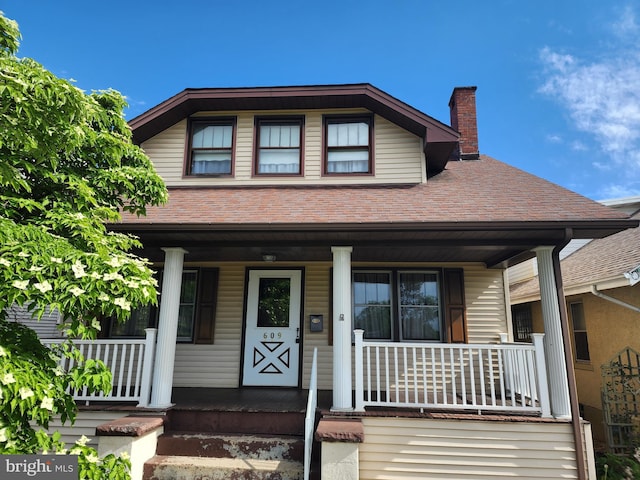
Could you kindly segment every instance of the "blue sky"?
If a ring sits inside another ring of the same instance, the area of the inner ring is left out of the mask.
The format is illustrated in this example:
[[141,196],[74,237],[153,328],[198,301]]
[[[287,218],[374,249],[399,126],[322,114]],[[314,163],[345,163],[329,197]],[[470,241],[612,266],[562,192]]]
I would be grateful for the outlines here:
[[18,56],[34,58],[58,76],[72,80],[85,91],[114,88],[128,98],[127,118],[132,118],[186,88],[358,83],[367,82],[441,121],[449,123],[448,101],[453,87],[476,85],[480,151],[596,200],[640,195],[640,5],[639,1],[568,0],[457,0],[326,0],[313,2],[281,0],[195,0],[179,2],[135,0],[86,1],[68,0],[5,0],[0,7],[6,16],[18,21],[23,37]]

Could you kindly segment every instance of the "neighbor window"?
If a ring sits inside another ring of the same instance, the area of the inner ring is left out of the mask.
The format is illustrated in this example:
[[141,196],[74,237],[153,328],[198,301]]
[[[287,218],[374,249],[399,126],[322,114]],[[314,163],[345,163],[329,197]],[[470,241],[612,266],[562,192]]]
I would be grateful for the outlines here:
[[354,328],[364,330],[364,337],[368,339],[380,339],[391,340],[397,338],[410,341],[440,341],[442,337],[439,276],[437,272],[419,271],[355,271],[353,275],[353,303],[354,307],[353,318]]
[[533,332],[533,325],[531,308],[530,304],[521,304],[512,306],[512,318],[514,337],[514,342],[532,342],[531,335]]
[[589,362],[590,360],[586,322],[584,316],[583,304],[579,301],[574,303],[570,303],[570,311],[573,327],[575,350],[575,357],[577,361]]
[[[211,306],[215,304],[217,281],[217,271],[213,269],[191,269],[183,271],[178,317],[177,336],[177,342],[211,343],[215,308]],[[123,323],[110,319],[109,338],[127,338],[144,337],[146,328],[157,327],[159,310],[162,299],[160,296],[158,307],[145,306],[132,311],[129,319]],[[160,284],[162,280],[162,272],[160,272]],[[157,291],[162,291],[160,285]]]
[[188,158],[187,175],[231,175],[233,155],[235,119],[228,119],[202,120],[191,120],[190,127],[190,140]]
[[256,174],[298,175],[302,174],[302,139],[303,121],[302,117],[289,117],[285,118],[256,118],[257,139],[256,164],[255,170]]
[[372,120],[371,116],[355,117],[332,117],[328,116],[324,118],[325,128],[325,174],[352,174],[357,173],[361,174],[372,173],[372,134]]

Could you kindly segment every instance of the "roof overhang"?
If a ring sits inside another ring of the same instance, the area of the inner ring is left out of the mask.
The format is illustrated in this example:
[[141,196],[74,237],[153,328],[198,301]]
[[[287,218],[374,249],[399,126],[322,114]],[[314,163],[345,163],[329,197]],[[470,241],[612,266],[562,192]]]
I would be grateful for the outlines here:
[[449,126],[440,122],[420,111],[367,83],[338,85],[273,87],[229,88],[214,88],[186,89],[129,121],[135,143],[140,144],[178,122],[198,112],[262,110],[306,110],[344,108],[364,108],[392,122],[423,139],[428,169],[431,174],[442,171],[458,142],[459,134]]
[[376,224],[247,224],[225,225],[203,224],[120,224],[110,226],[113,230],[131,233],[139,237],[145,246],[144,255],[156,263],[163,260],[162,248],[183,246],[189,253],[184,261],[240,261],[247,262],[260,261],[264,253],[276,254],[279,261],[303,262],[316,261],[331,261],[331,246],[348,245],[354,248],[352,258],[354,262],[434,262],[441,263],[458,262],[481,263],[493,268],[505,268],[535,256],[534,247],[564,245],[572,235],[605,236],[627,226],[622,223],[617,227],[610,220],[597,227],[597,222],[577,222],[570,227],[552,222],[495,222]]

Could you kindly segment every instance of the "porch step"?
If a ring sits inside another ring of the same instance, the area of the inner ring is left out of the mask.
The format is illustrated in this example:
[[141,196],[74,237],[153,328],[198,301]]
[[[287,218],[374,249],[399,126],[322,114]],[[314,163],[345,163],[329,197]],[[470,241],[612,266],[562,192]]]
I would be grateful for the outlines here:
[[[304,412],[292,411],[244,411],[209,409],[182,409],[173,407],[168,413],[164,434],[158,438],[155,456],[146,462],[144,467],[143,480],[209,480],[226,479],[291,480],[303,479],[304,473]],[[314,467],[312,478],[319,478]]]
[[178,409],[173,409],[168,412],[167,431],[209,433],[236,433],[266,435],[304,435],[304,412],[292,411],[269,412],[261,411],[231,411]]
[[263,480],[298,480],[303,478],[303,466],[301,462],[282,460],[263,460],[247,458],[219,458],[188,456],[155,456],[144,465],[144,480],[224,480],[231,479],[238,480],[242,479]]
[[283,436],[265,436],[237,434],[211,434],[187,432],[171,432],[161,435],[158,439],[156,455],[167,456],[190,456],[207,457],[257,459],[266,461],[271,460],[288,460],[300,462],[304,457],[304,442],[301,437]]

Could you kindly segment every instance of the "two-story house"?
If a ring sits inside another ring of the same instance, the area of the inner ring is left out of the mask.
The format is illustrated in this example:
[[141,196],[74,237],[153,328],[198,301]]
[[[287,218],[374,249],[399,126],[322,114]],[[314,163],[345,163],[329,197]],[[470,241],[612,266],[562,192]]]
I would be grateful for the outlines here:
[[[105,324],[104,335],[115,342],[144,336],[146,327],[158,329],[153,370],[137,399],[143,408],[170,412],[164,435],[223,422],[242,407],[261,411],[264,426],[310,391],[320,390],[315,437],[322,445],[321,472],[322,478],[472,478],[510,476],[533,478],[589,478],[592,472],[590,433],[579,415],[571,357],[566,345],[567,315],[561,295],[558,252],[571,238],[602,238],[638,224],[627,216],[478,152],[475,87],[455,88],[450,100],[451,125],[444,124],[369,84],[323,86],[187,89],[130,121],[135,142],[142,146],[169,187],[168,205],[149,209],[146,217],[126,217],[112,229],[139,235],[146,255],[158,269],[161,291],[159,308],[137,311],[126,324]],[[531,345],[514,344],[505,268],[535,256],[539,265],[544,331]],[[158,454],[146,464],[147,478],[172,478],[177,448]],[[211,420],[212,404],[226,400],[228,416]],[[185,457],[195,470],[205,449]],[[182,406],[191,420],[175,420]]]

